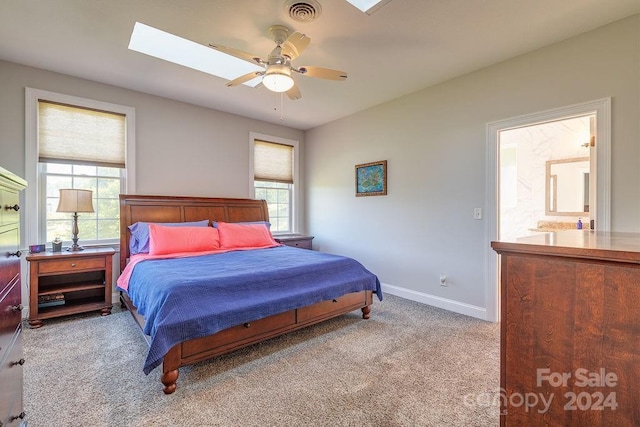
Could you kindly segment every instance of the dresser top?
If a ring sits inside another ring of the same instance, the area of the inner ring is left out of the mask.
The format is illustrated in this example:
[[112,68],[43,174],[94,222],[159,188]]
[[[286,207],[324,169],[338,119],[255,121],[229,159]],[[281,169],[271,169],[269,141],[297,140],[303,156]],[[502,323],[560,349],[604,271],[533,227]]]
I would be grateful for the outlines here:
[[566,256],[627,262],[640,263],[640,233],[614,232],[602,232],[586,230],[564,230],[523,237],[509,241],[495,241],[491,243],[492,248],[499,253],[510,252],[545,255]]
[[19,190],[27,186],[27,182],[23,179],[11,172],[1,167],[0,168],[0,183],[4,182],[7,186],[13,187]]

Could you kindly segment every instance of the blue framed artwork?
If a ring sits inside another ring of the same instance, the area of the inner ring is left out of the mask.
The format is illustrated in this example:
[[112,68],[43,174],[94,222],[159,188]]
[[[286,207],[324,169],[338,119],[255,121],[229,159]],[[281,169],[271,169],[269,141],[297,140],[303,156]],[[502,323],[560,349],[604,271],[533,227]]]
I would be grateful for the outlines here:
[[387,160],[373,162],[357,165],[355,166],[356,186],[356,196],[370,196],[387,195]]

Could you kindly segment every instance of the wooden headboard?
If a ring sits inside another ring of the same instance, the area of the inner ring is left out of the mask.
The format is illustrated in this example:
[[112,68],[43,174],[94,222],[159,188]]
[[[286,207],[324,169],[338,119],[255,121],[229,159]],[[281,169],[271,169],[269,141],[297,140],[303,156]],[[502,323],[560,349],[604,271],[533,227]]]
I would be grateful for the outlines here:
[[269,221],[267,204],[265,200],[221,198],[188,197],[141,195],[132,195],[120,194],[120,271],[123,271],[130,256],[129,249],[129,242],[130,234],[127,226],[140,221],[147,222],[174,222],[197,221],[205,219],[212,221],[234,222],[251,221]]

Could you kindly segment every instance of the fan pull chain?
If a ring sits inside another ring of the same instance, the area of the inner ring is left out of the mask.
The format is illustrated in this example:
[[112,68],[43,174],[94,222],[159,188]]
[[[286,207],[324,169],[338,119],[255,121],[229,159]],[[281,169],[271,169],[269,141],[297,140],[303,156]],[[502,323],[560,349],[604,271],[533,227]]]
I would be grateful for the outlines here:
[[283,103],[284,94],[282,91],[280,94],[280,121],[282,121],[284,120],[283,111],[284,101]]
[[278,94],[280,95],[280,109],[279,107],[280,115],[280,120],[283,121],[284,119],[283,109],[284,105],[284,94],[285,93],[281,92],[279,93],[274,93],[273,104],[273,109],[274,111],[278,111],[277,100]]

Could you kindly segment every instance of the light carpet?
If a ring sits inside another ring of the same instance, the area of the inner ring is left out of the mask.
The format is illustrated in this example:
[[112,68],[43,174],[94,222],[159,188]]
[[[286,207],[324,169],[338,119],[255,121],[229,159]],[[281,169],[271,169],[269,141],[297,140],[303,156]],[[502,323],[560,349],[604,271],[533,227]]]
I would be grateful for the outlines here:
[[499,407],[486,400],[499,389],[499,326],[387,294],[383,302],[374,301],[370,320],[363,320],[359,311],[198,364],[181,368],[176,393],[163,395],[158,368],[147,377],[141,372],[148,345],[128,312],[115,307],[112,315],[103,317],[93,313],[46,321],[41,329],[24,329],[25,379],[24,404],[30,427],[67,426],[451,426],[496,426],[499,422]]

